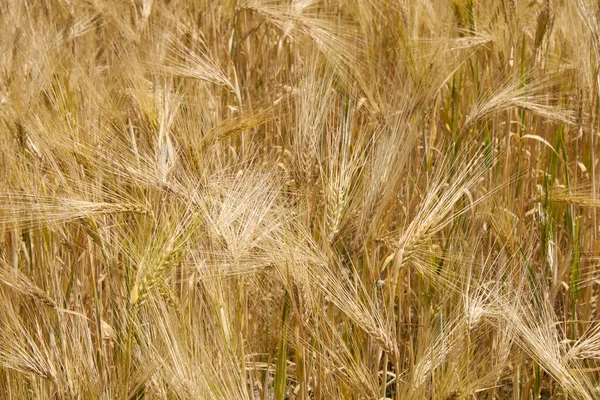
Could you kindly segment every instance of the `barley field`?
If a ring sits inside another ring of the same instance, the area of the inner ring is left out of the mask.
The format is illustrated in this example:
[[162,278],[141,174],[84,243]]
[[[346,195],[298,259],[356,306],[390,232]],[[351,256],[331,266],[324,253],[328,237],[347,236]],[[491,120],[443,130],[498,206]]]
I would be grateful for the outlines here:
[[595,399],[600,397],[600,252],[598,167],[600,122],[600,2],[585,0],[0,0],[0,399],[225,399],[229,400],[336,399]]

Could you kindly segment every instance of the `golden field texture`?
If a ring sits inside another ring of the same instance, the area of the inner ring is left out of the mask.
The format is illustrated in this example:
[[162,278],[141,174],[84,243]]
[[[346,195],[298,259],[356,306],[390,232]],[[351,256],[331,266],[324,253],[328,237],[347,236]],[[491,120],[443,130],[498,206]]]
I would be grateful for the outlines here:
[[592,399],[600,397],[600,247],[597,210],[600,204],[596,172],[600,115],[600,4],[592,0],[0,0],[0,399]]

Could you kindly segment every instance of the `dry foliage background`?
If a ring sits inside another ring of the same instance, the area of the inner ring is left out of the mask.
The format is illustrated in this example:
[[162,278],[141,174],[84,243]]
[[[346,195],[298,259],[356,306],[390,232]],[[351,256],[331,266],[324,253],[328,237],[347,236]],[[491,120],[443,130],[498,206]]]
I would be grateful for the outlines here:
[[598,197],[596,172],[600,115],[600,5],[593,0],[301,0],[283,1],[223,0],[2,0],[0,4],[0,397],[8,399],[531,399],[597,399],[600,367]]

